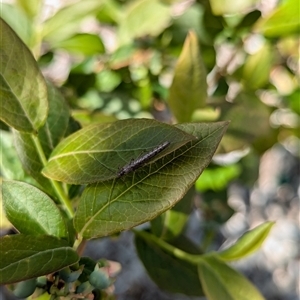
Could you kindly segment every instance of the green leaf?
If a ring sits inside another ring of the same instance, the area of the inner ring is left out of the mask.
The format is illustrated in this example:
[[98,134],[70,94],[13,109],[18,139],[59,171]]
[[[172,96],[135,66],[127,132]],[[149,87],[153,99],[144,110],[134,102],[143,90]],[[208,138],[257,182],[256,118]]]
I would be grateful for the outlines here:
[[201,58],[201,54],[196,34],[191,31],[186,39],[185,43],[175,69],[173,82],[170,88],[168,101],[172,111],[176,118],[180,122],[186,122],[191,121],[192,115],[196,109],[205,107],[205,103],[207,95],[206,73],[205,71],[204,64]]
[[8,219],[20,233],[24,234],[39,235],[50,235],[58,237],[66,237],[66,230],[64,221],[58,208],[50,197],[39,189],[24,182],[12,181],[3,181],[2,186],[3,205]]
[[266,42],[255,54],[248,56],[243,67],[242,80],[243,85],[247,88],[251,90],[255,90],[263,87],[269,82],[269,78],[272,65],[273,61],[273,50],[270,44]]
[[42,6],[43,2],[42,0],[17,0],[18,5],[22,8],[31,19],[38,15]]
[[5,21],[27,46],[31,46],[32,39],[33,35],[33,27],[32,23],[23,11],[18,6],[9,4],[2,1],[1,4],[1,18]]
[[35,145],[32,139],[31,134],[21,132],[14,130],[13,132],[14,138],[14,142],[18,156],[26,173],[28,173],[41,187],[45,191],[50,194],[54,196],[55,193],[49,180],[42,175],[41,171],[43,167],[43,163],[41,161],[38,153],[35,147]]
[[223,107],[221,118],[223,120],[231,120],[229,130],[222,140],[221,147],[227,152],[243,148],[248,144],[253,142],[256,138],[269,135],[270,127],[269,121],[270,111],[268,107],[260,101],[253,91],[248,93],[242,93],[237,96],[233,104],[228,104],[227,107]]
[[125,6],[125,10],[121,21],[118,26],[119,30],[118,37],[119,35],[120,44],[123,45],[131,43],[133,39],[142,37],[147,35],[156,36],[160,34],[168,25],[171,20],[171,15],[170,6],[165,5],[161,1],[157,0],[134,0],[129,5]]
[[[43,171],[44,175],[53,179],[69,183],[80,184],[89,183],[106,180],[117,177],[119,168],[125,165],[145,152],[151,151],[156,147],[164,142],[168,141],[172,144],[162,152],[164,155],[171,152],[195,138],[195,137],[169,125],[154,120],[146,119],[130,119],[110,123],[98,124],[89,126],[78,131],[61,142],[53,152],[46,166]],[[161,155],[157,155],[155,158],[161,157]]]
[[172,209],[168,210],[163,214],[151,221],[151,231],[156,233],[155,235],[165,240],[173,240],[181,234],[185,226],[190,214],[195,194],[194,185],[186,194]]
[[47,89],[45,81],[41,73],[38,68],[37,64],[28,48],[26,46],[8,25],[0,18],[0,32],[1,36],[0,43],[0,96],[1,100],[0,105],[0,118],[10,126],[18,130],[28,132],[35,132],[43,125],[46,119],[48,111],[47,93]]
[[[68,126],[69,118],[69,109],[64,99],[58,90],[49,82],[47,82],[48,89],[49,109],[49,113],[45,123],[38,131],[38,137],[41,143],[45,156],[48,157],[55,147],[64,136]],[[43,166],[34,143],[30,134],[14,131],[15,144],[18,155],[22,163],[24,170],[29,174],[40,184],[43,189],[52,195],[55,195],[52,187],[48,179],[44,177],[41,173]]]
[[231,0],[210,0],[211,8],[214,15],[239,14],[244,11],[246,11],[250,9],[254,4],[258,2],[258,0],[245,0],[241,1]]
[[268,16],[264,16],[263,18],[259,19],[255,26],[254,25],[254,30],[265,35],[267,37],[277,37],[286,36],[295,33],[295,34],[299,33],[300,20],[299,15],[299,0],[288,0],[286,1],[281,1],[282,5],[277,8]]
[[212,256],[203,256],[203,259],[199,262],[198,267],[199,277],[201,281],[203,289],[208,300],[218,300],[222,299],[231,300],[263,300],[264,298],[256,288],[244,276],[233,269],[216,257]]
[[67,242],[50,236],[36,236],[19,234],[17,235],[5,236],[0,239],[0,284],[5,284],[12,283],[40,276],[49,274],[74,264],[79,260],[78,254],[70,247],[69,247]]
[[232,164],[234,165],[229,165],[220,167],[216,167],[211,169],[205,169],[203,173],[199,179],[196,183],[196,189],[199,191],[203,192],[208,190],[219,191],[224,190],[228,186],[229,182],[236,178],[240,175],[242,170],[241,169],[240,165],[236,164]]
[[52,48],[62,48],[72,53],[77,53],[85,55],[92,55],[104,53],[105,49],[101,39],[97,35],[84,33],[86,34],[77,34],[67,39],[59,41],[59,42],[52,44]]
[[73,4],[64,7],[58,11],[55,15],[48,19],[44,22],[44,26],[42,34],[45,40],[51,43],[56,43],[64,40],[72,36],[77,33],[81,24],[82,20],[92,15],[96,15],[103,5],[102,1],[96,0],[86,0],[84,1],[79,1]]
[[203,293],[197,272],[197,267],[187,262],[180,260],[164,251],[156,244],[147,239],[145,239],[138,235],[135,235],[135,243],[138,255],[152,279],[160,288],[173,293],[180,293],[191,296],[203,296]]
[[226,261],[237,260],[249,255],[253,253],[259,249],[267,237],[269,233],[275,222],[267,222],[247,232],[239,238],[237,242],[232,246],[227,249],[222,251],[217,254],[219,258]]
[[108,235],[119,231],[128,229],[157,217],[160,214],[174,206],[187,192],[204,169],[209,163],[227,127],[228,122],[222,122],[220,123],[210,123],[206,124],[194,123],[177,125],[178,128],[190,134],[194,135],[197,139],[190,142],[149,164],[123,177],[116,179],[90,185],[84,191],[75,216],[74,225],[77,231],[86,238],[91,238]]
[[69,109],[65,100],[59,91],[54,85],[47,81],[48,94],[49,104],[49,111],[48,116],[45,123],[43,127],[39,129],[38,133],[38,137],[42,145],[46,157],[48,157],[53,150],[65,135],[67,129],[70,116]]
[[15,147],[13,144],[13,137],[11,132],[7,131],[0,130],[0,163],[1,161],[0,168],[0,175],[7,179],[12,179],[19,180],[24,179],[25,175],[20,160],[19,160],[16,152]]

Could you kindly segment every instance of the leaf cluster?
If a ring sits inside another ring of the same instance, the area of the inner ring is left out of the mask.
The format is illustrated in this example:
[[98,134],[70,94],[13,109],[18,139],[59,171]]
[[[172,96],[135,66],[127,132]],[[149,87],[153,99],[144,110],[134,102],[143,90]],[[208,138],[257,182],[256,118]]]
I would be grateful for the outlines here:
[[[296,136],[299,122],[297,71],[294,65],[298,58],[296,33],[299,25],[296,0],[286,1],[263,18],[259,9],[250,1],[226,1],[226,6],[215,0],[200,2],[186,7],[174,18],[174,1],[109,1],[86,0],[62,7],[42,21],[43,1],[35,0],[28,1],[18,0],[15,5],[2,4],[0,54],[1,70],[0,85],[1,154],[1,194],[6,217],[18,233],[0,239],[0,283],[5,284],[21,281],[15,290],[17,295],[22,296],[24,287],[32,287],[28,295],[35,291],[50,293],[54,297],[65,297],[73,293],[108,297],[108,288],[114,282],[105,270],[110,265],[80,257],[80,250],[85,240],[111,235],[151,220],[151,228],[147,231],[134,230],[137,251],[149,274],[160,287],[172,292],[215,299],[263,299],[251,283],[225,263],[248,256],[259,248],[274,223],[266,223],[247,233],[233,246],[223,251],[206,253],[185,237],[184,232],[196,189],[204,193],[206,201],[201,207],[207,222],[224,223],[233,213],[227,202],[225,188],[232,179],[238,178],[251,183],[256,177],[258,156],[275,143],[278,137]],[[124,176],[118,176],[120,168],[148,153],[166,141],[170,145],[143,165]],[[228,166],[209,165],[216,150],[220,155],[236,151],[239,157]],[[97,25],[93,30],[82,29],[89,18]],[[152,115],[172,123],[177,119],[178,124],[172,125],[152,120]],[[61,63],[66,69],[52,74],[49,70]],[[213,203],[212,192],[217,192],[220,203]],[[116,41],[111,48],[106,36]],[[171,75],[173,80],[169,87],[165,83]],[[253,50],[249,45],[258,43]]]

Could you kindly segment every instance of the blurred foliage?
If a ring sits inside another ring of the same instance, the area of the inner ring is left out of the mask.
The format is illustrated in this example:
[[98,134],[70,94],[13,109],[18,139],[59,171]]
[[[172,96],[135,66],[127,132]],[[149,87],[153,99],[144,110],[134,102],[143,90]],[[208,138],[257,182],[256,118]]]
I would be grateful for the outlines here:
[[[199,206],[204,211],[205,220],[223,224],[233,213],[227,202],[226,188],[231,181],[238,178],[246,184],[252,185],[257,177],[259,158],[267,149],[279,142],[284,145],[287,140],[294,139],[299,146],[300,130],[299,50],[300,46],[299,31],[299,0],[280,1],[274,6],[263,1],[251,0],[204,0],[200,1],[160,0],[108,0],[62,1],[58,4],[39,0],[16,0],[13,4],[1,3],[1,16],[16,32],[34,54],[45,76],[60,88],[71,109],[72,117],[82,125],[131,118],[153,118],[170,123],[194,121],[208,121],[231,120],[230,127],[223,139],[213,162],[196,183],[196,190],[202,193],[204,199]],[[6,131],[1,137],[1,174],[8,178],[28,180],[13,152],[11,138],[5,125],[1,123],[1,130]]]

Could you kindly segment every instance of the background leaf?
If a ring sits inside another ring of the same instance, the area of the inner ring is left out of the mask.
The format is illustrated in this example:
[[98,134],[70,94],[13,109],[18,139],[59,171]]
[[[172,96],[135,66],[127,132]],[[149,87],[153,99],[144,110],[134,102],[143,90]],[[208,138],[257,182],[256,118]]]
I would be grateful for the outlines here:
[[170,7],[160,1],[156,0],[139,0],[137,1],[132,1],[126,8],[123,14],[122,20],[119,23],[119,30],[118,37],[119,35],[120,44],[128,44],[135,38],[141,37],[147,35],[157,35],[165,29],[171,19],[170,12]]
[[[142,154],[152,150],[159,145],[167,141],[171,142],[171,145],[163,151],[163,154],[169,153],[191,140],[196,138],[195,137],[164,123],[148,119],[131,119],[110,123],[98,124],[89,126],[79,131],[65,139],[53,152],[48,163],[43,171],[44,175],[53,179],[69,183],[80,184],[89,183],[111,179],[116,177],[120,168],[138,157]],[[160,157],[158,154],[152,161]]]
[[27,47],[7,24],[0,18],[0,31],[1,35],[0,46],[0,96],[1,100],[0,105],[0,118],[10,126],[20,131],[31,132],[37,131],[44,123],[46,119],[48,111],[47,90],[45,81],[32,55]]
[[71,53],[80,53],[84,55],[91,55],[103,53],[105,52],[104,46],[99,36],[85,33],[86,34],[77,34],[67,39],[60,41],[56,43],[53,43],[53,47],[56,48],[62,48],[70,52]]
[[1,3],[1,17],[15,32],[26,45],[30,45],[34,32],[32,23],[28,17],[24,12],[24,10],[16,5],[12,5],[7,3],[3,3],[3,0]]
[[217,15],[232,14],[236,14],[241,13],[241,12],[246,10],[250,10],[251,8],[258,0],[245,0],[241,1],[231,0],[210,0],[211,7],[214,14]]
[[100,10],[103,4],[102,1],[94,0],[87,0],[83,1],[79,1],[70,5],[66,6],[61,9],[53,16],[45,21],[43,29],[42,34],[46,41],[51,43],[55,43],[63,41],[77,33],[80,26],[82,20],[89,16],[94,15]]
[[269,233],[275,222],[265,222],[265,223],[247,232],[238,239],[236,243],[232,246],[218,253],[220,259],[228,261],[240,259],[249,255],[258,250],[269,234]]
[[264,300],[263,296],[259,292],[244,276],[233,269],[224,263],[216,257],[212,256],[204,256],[198,266],[199,277],[201,281],[203,289],[208,300],[218,300],[222,299],[235,300]]
[[287,36],[285,35],[295,34],[299,33],[300,20],[299,15],[299,0],[288,0],[282,2],[281,6],[276,9],[268,16],[264,16],[264,18],[260,18],[254,27],[256,31],[261,33],[270,38],[274,37]]
[[243,66],[242,82],[247,89],[253,90],[264,87],[269,81],[269,78],[272,66],[273,56],[272,50],[269,43],[266,42],[257,52],[252,55],[248,56],[248,57]]
[[157,245],[151,242],[147,239],[142,238],[138,233],[135,237],[135,243],[138,254],[148,273],[156,284],[163,289],[173,293],[182,293],[191,296],[203,296],[203,293],[199,279],[196,266],[178,259],[175,257],[164,251]]
[[207,94],[206,73],[202,59],[198,40],[196,34],[191,31],[187,37],[183,48],[175,68],[173,81],[169,91],[169,96],[168,101],[173,113],[175,116],[178,122],[186,122],[191,121],[192,114],[196,109],[205,107],[205,105]]
[[5,236],[0,239],[0,284],[5,284],[12,283],[40,276],[49,274],[76,263],[79,259],[78,254],[70,247],[69,247],[67,242],[50,236],[36,236],[19,234],[17,235]]
[[24,234],[39,235],[50,235],[58,237],[66,237],[66,230],[64,221],[58,207],[56,206],[51,198],[40,190],[35,187],[23,182],[13,181],[3,181],[2,186],[3,205],[8,219],[20,233]]
[[23,8],[23,9],[27,14],[29,17],[34,18],[40,11],[42,4],[43,1],[41,0],[17,0],[18,5]]
[[182,147],[154,162],[141,168],[136,171],[116,180],[111,180],[90,185],[84,191],[74,219],[74,225],[77,231],[86,238],[91,238],[103,236],[131,228],[154,218],[174,205],[182,198],[209,163],[227,127],[227,122],[204,124],[198,123],[183,124],[175,126],[190,134],[195,135],[198,139],[190,142]]

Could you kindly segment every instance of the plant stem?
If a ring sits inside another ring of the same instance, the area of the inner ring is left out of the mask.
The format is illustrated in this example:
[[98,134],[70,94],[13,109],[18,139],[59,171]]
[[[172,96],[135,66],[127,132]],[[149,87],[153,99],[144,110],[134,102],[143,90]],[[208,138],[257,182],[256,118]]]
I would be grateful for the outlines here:
[[[61,204],[62,204],[66,211],[67,215],[71,218],[73,217],[74,213],[71,203],[67,196],[65,194],[61,186],[58,182],[48,178]],[[42,163],[44,167],[45,166],[47,162],[45,155],[38,137],[33,134],[31,136]]]
[[155,244],[167,252],[178,258],[194,265],[198,264],[200,260],[202,260],[201,254],[198,255],[190,254],[182,250],[175,247],[150,233],[143,231],[132,230],[135,232],[136,236],[137,235],[153,244]]

